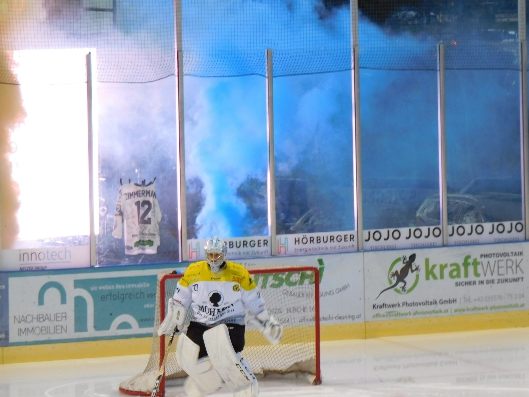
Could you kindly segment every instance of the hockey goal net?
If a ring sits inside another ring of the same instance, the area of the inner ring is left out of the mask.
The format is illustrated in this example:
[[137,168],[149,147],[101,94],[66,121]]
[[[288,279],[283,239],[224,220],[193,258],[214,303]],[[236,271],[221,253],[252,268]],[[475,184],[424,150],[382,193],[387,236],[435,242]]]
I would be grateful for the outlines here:
[[[320,363],[319,283],[319,272],[317,268],[309,267],[290,267],[250,270],[265,300],[268,311],[281,322],[284,328],[282,339],[278,345],[272,345],[254,328],[247,326],[246,335],[246,342],[243,354],[258,377],[274,374],[291,374],[297,377],[304,376],[312,384],[321,384]],[[156,296],[156,312],[151,353],[144,371],[122,382],[119,388],[121,392],[129,395],[150,396],[166,352],[166,345],[169,338],[163,336],[159,337],[156,332],[161,321],[164,317],[166,300],[172,295],[177,282],[182,274],[164,274],[159,277],[158,289]],[[165,376],[162,382],[158,396],[164,396],[166,380],[187,376],[177,363],[174,347],[176,340],[168,350],[165,366]]]

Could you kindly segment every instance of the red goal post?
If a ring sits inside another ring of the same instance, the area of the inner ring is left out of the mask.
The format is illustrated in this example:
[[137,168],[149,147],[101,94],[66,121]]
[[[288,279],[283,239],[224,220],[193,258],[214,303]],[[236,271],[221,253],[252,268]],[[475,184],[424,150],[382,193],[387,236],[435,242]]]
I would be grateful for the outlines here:
[[[316,385],[321,383],[320,352],[320,315],[319,270],[314,267],[279,267],[263,269],[249,269],[260,289],[268,310],[284,327],[283,335],[278,345],[271,345],[258,330],[248,325],[246,331],[246,342],[243,354],[258,377],[274,374],[301,376],[305,376],[309,382]],[[156,311],[151,354],[143,372],[122,382],[119,388],[121,392],[130,395],[150,396],[166,351],[166,337],[157,335],[158,326],[165,316],[165,308],[167,300],[173,294],[176,283],[182,274],[160,274],[156,297]],[[174,344],[168,350],[168,356],[165,362],[165,376],[162,381],[158,396],[165,396],[165,380],[187,376],[177,363]]]

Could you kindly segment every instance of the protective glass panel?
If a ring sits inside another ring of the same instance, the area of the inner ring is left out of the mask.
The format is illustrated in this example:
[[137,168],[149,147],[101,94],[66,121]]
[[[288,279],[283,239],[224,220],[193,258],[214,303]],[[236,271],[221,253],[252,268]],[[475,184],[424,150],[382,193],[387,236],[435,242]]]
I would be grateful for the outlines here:
[[359,37],[360,49],[357,61],[360,67],[360,104],[361,158],[363,205],[364,249],[378,249],[433,245],[435,241],[433,230],[416,220],[418,211],[424,200],[438,191],[437,73],[436,41],[434,37],[420,34],[418,29],[427,30],[431,21],[423,19],[418,11],[399,6],[394,2],[388,2],[385,7],[372,7],[367,4],[363,5],[359,23]]
[[99,186],[100,190],[99,229],[97,249],[98,265],[137,263],[160,263],[179,260],[176,178],[176,103],[175,92],[176,82],[174,76],[154,83],[134,84],[103,84],[99,85],[100,109],[100,141]]
[[523,238],[521,161],[520,154],[519,68],[518,45],[514,43],[475,42],[471,50],[462,45],[447,47],[446,97],[447,173],[449,240],[453,244],[517,240]]
[[212,236],[234,237],[268,235],[266,179],[267,171],[266,110],[265,81],[263,77],[255,76],[224,78],[202,78],[189,76],[185,78],[185,160],[187,196],[187,233],[189,239],[204,238]]
[[281,77],[275,80],[275,110],[276,174],[276,217],[278,234],[300,234],[354,230],[353,195],[352,137],[351,73],[349,71],[314,75]]
[[17,85],[0,85],[0,100],[2,112],[0,123],[3,153],[1,193],[2,218],[0,267],[4,270],[36,270],[66,267],[81,267],[90,265],[89,180],[88,168],[89,154],[87,149],[88,135],[86,50],[27,50],[0,54],[1,61],[11,72]]

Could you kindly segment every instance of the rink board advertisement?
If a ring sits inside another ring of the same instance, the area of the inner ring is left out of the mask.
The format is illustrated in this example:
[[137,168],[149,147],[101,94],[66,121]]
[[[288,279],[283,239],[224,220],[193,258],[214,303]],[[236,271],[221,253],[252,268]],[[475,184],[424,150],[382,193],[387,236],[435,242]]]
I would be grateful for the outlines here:
[[[106,339],[122,337],[151,335],[153,330],[157,281],[158,274],[172,271],[175,267],[183,271],[185,264],[176,264],[161,269],[125,270],[94,269],[81,271],[56,271],[52,273],[13,272],[8,279],[9,314],[6,318],[9,343],[18,344],[53,341]],[[248,268],[291,267],[314,267],[320,271],[320,317],[323,324],[363,322],[363,293],[362,254],[305,257],[256,259],[246,264]],[[295,325],[314,321],[314,302],[313,273],[305,271],[290,271],[285,273],[257,276],[256,280],[265,298],[269,295],[281,296],[275,303],[269,302],[269,310],[282,322]]]
[[[364,231],[364,244],[363,249],[368,251],[396,249],[404,249],[410,247],[415,248],[442,247],[442,228],[439,226],[429,226],[417,227],[396,228],[388,229],[373,229]],[[511,221],[507,222],[474,223],[466,224],[456,224],[448,226],[447,235],[449,245],[464,245],[523,241],[524,237],[524,227],[522,221]]]
[[157,283],[157,275],[150,271],[110,272],[95,272],[24,276],[25,273],[9,278],[9,343],[21,343],[41,341],[53,341],[74,339],[78,340],[132,335],[151,334],[154,314],[154,306]]
[[433,247],[442,245],[442,232],[440,227],[415,227],[384,229],[376,229],[366,230],[363,232],[364,238],[364,249],[369,250],[400,249],[406,247]]
[[341,232],[330,232],[312,233],[294,234],[278,235],[276,238],[276,255],[281,256],[301,255],[324,254],[329,254],[341,252],[351,252],[356,251],[356,231],[343,231]]
[[[403,250],[324,255],[260,258],[242,261],[250,270],[287,267],[316,267],[320,274],[320,317],[322,325],[347,324],[377,321],[386,321],[521,311],[527,310],[529,293],[527,280],[529,247],[528,243],[510,243],[480,246],[408,249]],[[153,330],[158,275],[175,269],[183,270],[187,263],[112,269],[108,268],[60,270],[40,272],[0,272],[0,341],[4,345],[38,343],[60,341],[75,341],[150,336]],[[270,303],[270,310],[283,322],[301,324],[311,321],[314,313],[313,276],[310,272],[289,270],[279,275],[255,277],[265,297],[270,293],[281,297],[278,303]]]
[[8,281],[7,274],[3,273],[0,273],[0,346],[6,346],[8,343],[8,312]]
[[[255,268],[308,266],[318,268],[320,275],[320,319],[322,324],[331,324],[359,322],[363,322],[363,291],[362,254],[338,254],[332,255],[300,257],[257,259],[244,262],[249,269]],[[288,319],[296,313],[301,316],[312,311],[307,305],[312,305],[312,301],[300,296],[298,300],[287,299],[287,306],[279,309],[278,320],[293,321]],[[293,275],[291,286],[282,283],[283,293],[285,297],[295,296],[296,280],[302,281],[300,275]],[[265,283],[265,278],[260,278],[258,285],[264,291],[275,286],[273,282]]]
[[[227,252],[227,257],[234,260],[238,258],[251,257],[269,257],[271,253],[271,243],[269,237],[263,237],[256,236],[252,237],[228,238],[224,240],[226,244]],[[191,261],[201,260],[205,259],[205,255],[204,246],[207,240],[203,239],[191,239],[187,241],[188,258]]]
[[366,303],[366,321],[377,321],[488,313],[522,310],[527,309],[528,281],[524,274],[528,271],[528,253],[527,244],[515,244],[412,250],[365,253]]
[[77,268],[88,268],[90,265],[90,244],[84,245],[49,247],[28,248],[20,249],[9,249],[0,250],[0,258],[1,270],[6,271],[32,271],[62,269]]
[[[341,252],[351,252],[356,251],[356,233],[353,231],[345,231],[341,232],[331,232],[277,235],[276,240],[275,256],[284,256],[320,254],[331,254]],[[239,258],[269,258],[272,254],[272,249],[271,238],[267,237],[252,236],[254,237],[234,238],[225,239],[227,247],[227,256],[232,259],[236,260]],[[188,256],[191,261],[205,258],[204,245],[206,240],[194,239],[189,239],[187,243]]]

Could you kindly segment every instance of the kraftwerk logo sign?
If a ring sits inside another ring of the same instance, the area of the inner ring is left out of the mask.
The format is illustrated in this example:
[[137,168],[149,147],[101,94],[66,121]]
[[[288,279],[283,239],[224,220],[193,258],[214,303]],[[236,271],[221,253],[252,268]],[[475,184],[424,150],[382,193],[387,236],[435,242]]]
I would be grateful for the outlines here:
[[439,315],[476,314],[504,311],[523,310],[526,306],[525,292],[528,281],[524,274],[529,271],[527,245],[521,244],[476,247],[458,247],[413,251],[398,257],[393,252],[366,253],[365,273],[366,281],[366,318],[376,320],[398,319]]
[[419,266],[415,265],[416,254],[412,253],[409,257],[405,256],[400,257],[393,261],[389,267],[388,272],[388,280],[389,286],[385,288],[378,294],[377,299],[385,292],[389,290],[393,290],[399,293],[409,293],[413,291],[419,282]]

